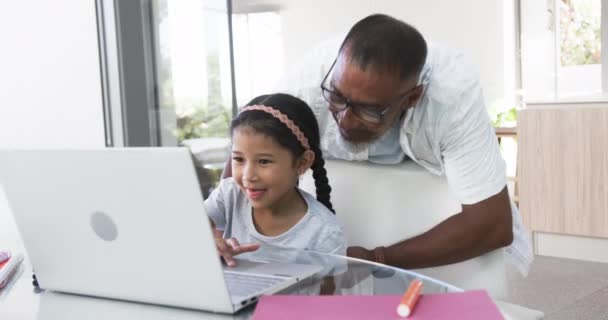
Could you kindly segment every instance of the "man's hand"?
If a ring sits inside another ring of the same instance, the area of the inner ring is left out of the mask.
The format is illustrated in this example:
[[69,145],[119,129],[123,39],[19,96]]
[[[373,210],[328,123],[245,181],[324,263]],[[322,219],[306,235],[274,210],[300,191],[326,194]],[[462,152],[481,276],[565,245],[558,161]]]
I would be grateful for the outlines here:
[[232,267],[236,265],[236,261],[234,259],[235,256],[242,253],[254,251],[259,249],[260,245],[257,243],[240,244],[236,238],[223,239],[220,232],[218,237],[218,232],[214,232],[214,236],[217,249],[219,254],[225,261],[228,266]]
[[368,250],[362,247],[358,246],[347,247],[347,256],[350,257],[375,262],[375,256],[372,250]]

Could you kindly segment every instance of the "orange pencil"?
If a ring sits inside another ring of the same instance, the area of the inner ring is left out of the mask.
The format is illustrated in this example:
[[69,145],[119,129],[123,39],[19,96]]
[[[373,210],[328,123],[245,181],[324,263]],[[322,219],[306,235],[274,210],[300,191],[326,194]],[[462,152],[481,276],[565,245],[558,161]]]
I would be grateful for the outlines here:
[[397,309],[397,313],[402,317],[408,317],[412,313],[415,306],[420,296],[422,289],[423,284],[421,280],[415,278],[411,283],[407,290],[403,296],[399,304]]

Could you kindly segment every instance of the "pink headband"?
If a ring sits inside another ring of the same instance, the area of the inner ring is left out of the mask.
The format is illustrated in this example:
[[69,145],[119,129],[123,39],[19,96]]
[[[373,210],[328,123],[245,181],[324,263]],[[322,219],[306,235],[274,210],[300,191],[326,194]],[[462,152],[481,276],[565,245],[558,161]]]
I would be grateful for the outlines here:
[[263,111],[270,114],[277,119],[286,125],[292,132],[303,147],[307,150],[311,150],[308,140],[306,137],[296,124],[284,114],[278,110],[268,106],[262,105],[250,105],[252,106],[247,106],[243,108],[240,112],[255,110]]

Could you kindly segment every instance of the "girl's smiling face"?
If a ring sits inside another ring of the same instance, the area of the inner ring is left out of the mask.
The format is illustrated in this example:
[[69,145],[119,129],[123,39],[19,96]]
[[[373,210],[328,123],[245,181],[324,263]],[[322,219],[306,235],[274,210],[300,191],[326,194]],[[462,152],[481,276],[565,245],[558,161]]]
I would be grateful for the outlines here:
[[234,179],[250,200],[253,208],[266,209],[280,208],[289,203],[294,196],[299,197],[296,191],[296,187],[299,175],[304,173],[310,165],[301,159],[296,160],[289,149],[282,146],[269,136],[258,132],[247,126],[240,126],[234,129],[232,136],[232,174]]

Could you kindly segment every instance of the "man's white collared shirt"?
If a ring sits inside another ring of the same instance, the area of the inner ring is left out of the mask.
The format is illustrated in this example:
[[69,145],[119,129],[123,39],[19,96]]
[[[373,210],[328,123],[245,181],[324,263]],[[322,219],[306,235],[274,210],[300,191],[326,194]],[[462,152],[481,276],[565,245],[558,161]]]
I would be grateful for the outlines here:
[[[322,95],[319,85],[338,51],[339,43],[329,41],[322,46],[326,49],[317,52],[302,61],[282,84],[287,89],[281,91],[293,94],[307,102],[316,114],[321,132],[321,146],[325,157],[356,161],[367,161],[386,164],[399,163],[407,156],[435,175],[445,175],[450,186],[462,204],[475,204],[502,191],[506,185],[506,166],[499,149],[496,136],[488,115],[478,77],[472,65],[466,61],[462,53],[455,50],[429,44],[428,57],[418,82],[424,86],[423,95],[414,107],[409,109],[403,117],[377,141],[367,145],[354,145],[343,139]],[[514,265],[525,275],[529,269],[533,256],[530,237],[523,224],[517,207],[511,202],[514,240],[512,244],[505,249]]]

